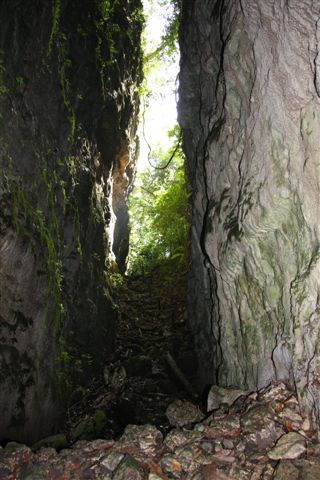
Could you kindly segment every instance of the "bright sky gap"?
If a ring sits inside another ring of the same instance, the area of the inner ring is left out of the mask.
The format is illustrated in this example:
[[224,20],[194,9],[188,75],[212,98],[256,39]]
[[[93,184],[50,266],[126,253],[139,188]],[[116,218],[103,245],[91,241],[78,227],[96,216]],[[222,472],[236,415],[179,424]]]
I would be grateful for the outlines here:
[[[151,95],[147,98],[142,98],[141,113],[141,119],[138,133],[140,142],[140,153],[138,159],[137,167],[138,171],[148,166],[148,154],[149,150],[148,143],[154,150],[160,145],[164,151],[172,145],[172,140],[169,139],[167,133],[176,123],[177,116],[176,107],[176,100],[177,80],[179,69],[179,52],[172,58],[166,58],[155,66],[157,67],[152,66],[147,73],[146,78],[146,88],[151,91]],[[165,10],[161,0],[144,0],[143,3],[146,19],[146,24],[143,36],[143,42],[146,55],[155,50],[159,45],[164,32],[168,17],[173,12],[167,7]]]

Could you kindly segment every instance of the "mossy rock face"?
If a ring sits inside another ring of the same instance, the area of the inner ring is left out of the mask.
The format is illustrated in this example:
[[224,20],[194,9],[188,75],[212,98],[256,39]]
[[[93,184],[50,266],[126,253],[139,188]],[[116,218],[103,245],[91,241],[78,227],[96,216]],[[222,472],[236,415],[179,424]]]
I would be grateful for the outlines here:
[[[319,316],[320,264],[319,247],[320,189],[319,142],[320,108],[318,100],[319,87],[309,66],[309,54],[307,46],[298,32],[304,31],[309,37],[315,35],[314,18],[317,14],[314,8],[300,4],[290,5],[282,18],[280,3],[272,12],[263,0],[239,8],[234,0],[221,7],[220,15],[212,17],[210,7],[197,0],[191,5],[185,4],[182,23],[181,46],[182,51],[179,102],[179,120],[184,132],[184,144],[193,192],[192,209],[189,314],[196,338],[202,384],[217,383],[248,388],[259,388],[274,379],[287,381],[297,388],[303,407],[311,410],[316,421],[320,421],[319,352],[320,320]],[[292,80],[283,85],[282,76]],[[282,19],[288,27],[283,34]]]
[[61,433],[60,434],[56,434],[42,439],[34,444],[33,444],[31,448],[35,451],[40,449],[41,448],[53,448],[56,450],[60,450],[68,447],[68,442],[65,435]]
[[[109,266],[117,256],[120,263],[124,261],[118,245],[112,245],[113,232],[110,220],[114,204],[121,205],[116,214],[126,217],[125,200],[134,170],[135,132],[139,105],[137,91],[141,78],[140,38],[142,19],[140,1],[101,2],[97,0],[76,4],[68,0],[53,0],[40,5],[29,0],[20,4],[12,3],[0,6],[0,13],[4,26],[0,34],[0,319],[1,326],[0,345],[0,428],[1,436],[31,443],[48,434],[62,419],[71,392],[86,382],[112,353],[116,312],[107,279]],[[116,234],[126,240],[127,226],[125,220]],[[113,181],[118,184],[117,193],[112,187]],[[125,156],[128,169],[122,164]]]
[[102,438],[107,422],[107,417],[106,413],[102,410],[96,410],[95,412],[89,420],[85,422],[83,431],[80,436],[80,439],[87,440],[99,438]]

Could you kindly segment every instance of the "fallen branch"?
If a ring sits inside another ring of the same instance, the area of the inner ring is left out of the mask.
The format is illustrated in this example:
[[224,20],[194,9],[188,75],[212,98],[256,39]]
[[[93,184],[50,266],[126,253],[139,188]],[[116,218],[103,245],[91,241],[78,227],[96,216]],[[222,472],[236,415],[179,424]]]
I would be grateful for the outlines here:
[[166,354],[166,360],[172,372],[183,386],[184,386],[185,390],[192,396],[194,400],[198,400],[198,396],[191,384],[188,380],[185,375],[179,367],[172,356],[168,351]]

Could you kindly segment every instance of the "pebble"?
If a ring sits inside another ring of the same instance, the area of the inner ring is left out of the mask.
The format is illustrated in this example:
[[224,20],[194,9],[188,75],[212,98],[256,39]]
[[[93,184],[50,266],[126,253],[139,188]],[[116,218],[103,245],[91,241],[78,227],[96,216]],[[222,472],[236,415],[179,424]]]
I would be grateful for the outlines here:
[[251,408],[241,419],[241,425],[242,431],[245,436],[246,446],[246,452],[248,455],[265,452],[269,447],[273,446],[276,441],[283,432],[279,433],[277,431],[275,422],[273,418],[274,416],[273,412],[267,403],[261,405],[257,405]]
[[127,455],[120,463],[112,476],[113,480],[144,480],[145,476],[144,471],[141,465],[133,456]]
[[176,460],[176,458],[171,454],[165,454],[161,460],[160,463],[161,468],[162,468],[165,473],[170,474],[175,478],[179,478],[183,470],[180,462]]
[[299,478],[299,469],[292,464],[291,462],[287,461],[281,461],[277,467],[275,472],[274,479],[275,480],[298,480]]
[[190,480],[233,480],[232,478],[226,475],[223,471],[219,470],[215,464],[212,464],[201,467],[194,475],[191,476]]
[[222,441],[222,445],[224,449],[228,449],[232,450],[234,447],[234,442],[231,440],[227,438]]
[[278,441],[273,449],[268,453],[268,457],[273,460],[288,459],[295,459],[300,457],[306,450],[306,442],[303,436],[296,432],[290,432],[283,435]]
[[250,392],[238,389],[232,388],[225,388],[215,385],[210,388],[208,396],[207,403],[207,411],[209,412],[220,407],[220,405],[224,404],[230,407],[239,397],[243,396],[247,396]]
[[212,458],[217,464],[222,465],[229,465],[235,462],[236,460],[236,458],[235,457],[230,455],[222,454],[220,452],[212,456]]
[[115,470],[122,460],[124,456],[124,454],[115,452],[110,452],[109,454],[101,459],[101,464],[106,467],[106,468],[112,472]]
[[187,401],[176,400],[167,407],[166,414],[171,426],[182,427],[202,420],[204,416],[199,407]]

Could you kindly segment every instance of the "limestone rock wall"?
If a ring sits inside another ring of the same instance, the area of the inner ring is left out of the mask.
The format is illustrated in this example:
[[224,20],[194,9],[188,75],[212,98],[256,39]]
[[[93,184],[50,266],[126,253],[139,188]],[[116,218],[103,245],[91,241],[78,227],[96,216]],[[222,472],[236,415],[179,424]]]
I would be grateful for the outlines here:
[[122,238],[127,238],[127,225],[121,218],[134,169],[136,119],[138,108],[137,88],[141,78],[140,38],[142,17],[140,0],[115,2],[94,0],[86,1],[53,0],[46,2],[30,0],[20,1],[0,0],[0,279],[0,437],[30,442],[53,432],[70,398],[100,365],[107,361],[112,350],[115,313],[109,272],[114,269],[116,256],[123,265],[125,257],[117,246]]
[[201,368],[201,384],[214,383],[257,389],[274,379],[286,380],[296,387],[303,406],[311,410],[319,423],[320,417],[320,354],[319,350],[320,308],[320,184],[320,59],[319,52],[320,30],[320,5],[312,0],[301,1],[245,0],[193,0],[184,2],[181,35],[181,63],[179,117],[184,133],[184,145],[192,191],[191,271],[189,281],[189,316],[194,331]]

